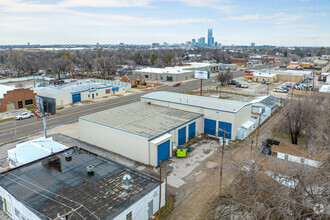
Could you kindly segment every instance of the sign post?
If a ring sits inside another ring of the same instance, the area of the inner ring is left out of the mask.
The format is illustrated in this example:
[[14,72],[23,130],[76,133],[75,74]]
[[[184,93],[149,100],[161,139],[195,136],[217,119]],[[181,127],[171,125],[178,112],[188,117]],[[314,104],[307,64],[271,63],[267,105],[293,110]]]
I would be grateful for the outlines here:
[[209,72],[207,71],[195,71],[195,78],[200,79],[200,96],[202,96],[202,81],[203,79],[207,79],[211,76],[209,76]]
[[35,97],[36,101],[36,107],[42,115],[43,119],[44,135],[45,139],[47,137],[46,126],[45,112],[44,109],[44,102],[42,98],[36,95]]

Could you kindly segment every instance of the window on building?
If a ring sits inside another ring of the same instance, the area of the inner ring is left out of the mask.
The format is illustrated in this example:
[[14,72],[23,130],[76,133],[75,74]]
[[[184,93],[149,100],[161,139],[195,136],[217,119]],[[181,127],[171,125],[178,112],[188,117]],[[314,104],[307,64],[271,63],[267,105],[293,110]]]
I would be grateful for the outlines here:
[[33,103],[33,99],[28,99],[30,100],[25,100],[25,105],[32,105]]
[[87,96],[90,97],[90,95]]
[[288,160],[288,155],[285,155],[285,160]]
[[110,94],[110,89],[107,89],[106,92],[106,94]]
[[147,75],[145,75],[145,78],[149,78],[149,76]]
[[126,220],[132,220],[132,212],[131,212],[126,215]]
[[305,163],[305,159],[303,158],[301,158],[301,163],[304,164]]
[[96,93],[96,96],[98,96],[98,93]]

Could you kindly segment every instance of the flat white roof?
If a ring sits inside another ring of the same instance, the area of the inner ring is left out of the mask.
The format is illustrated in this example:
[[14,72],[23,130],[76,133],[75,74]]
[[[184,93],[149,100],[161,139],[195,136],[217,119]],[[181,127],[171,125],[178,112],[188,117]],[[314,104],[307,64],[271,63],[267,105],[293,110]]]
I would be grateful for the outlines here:
[[189,70],[185,70],[183,69],[187,67],[179,66],[181,67],[175,67],[157,68],[148,68],[137,70],[135,70],[135,72],[140,73],[151,73],[164,74],[162,73],[175,74],[190,73],[193,71]]
[[263,72],[255,71],[257,72],[253,72],[254,77],[255,76],[266,77],[273,77],[277,75],[277,74],[270,72]]
[[13,87],[5,85],[0,84],[0,99],[4,98],[4,94],[5,94],[9,91],[11,91],[15,89],[15,87]]
[[8,157],[21,163],[25,164],[36,160],[58,152],[67,149],[68,147],[57,142],[53,141],[53,139],[51,138],[46,138],[42,137],[34,140],[25,142],[23,143],[17,144],[15,148],[8,150]]
[[80,120],[86,121],[115,129],[141,136],[150,140],[158,137],[173,129],[178,127],[204,115],[200,114],[156,105],[151,105],[141,102],[133,103],[102,111],[92,114],[80,117]]
[[145,95],[140,98],[142,98],[162,101],[169,102],[198,107],[220,111],[230,112],[232,113],[236,113],[246,106],[251,104],[250,103],[231,100],[220,99],[200,96],[190,95],[180,93],[166,92],[154,92]]

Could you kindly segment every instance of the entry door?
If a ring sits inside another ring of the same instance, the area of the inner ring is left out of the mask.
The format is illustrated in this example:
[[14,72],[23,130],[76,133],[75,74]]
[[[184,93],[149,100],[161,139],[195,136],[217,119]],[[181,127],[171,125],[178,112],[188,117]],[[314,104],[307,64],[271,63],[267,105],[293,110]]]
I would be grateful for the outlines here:
[[[226,129],[224,130],[226,131],[225,138],[230,139],[231,139],[232,125],[233,124],[229,123],[219,121],[219,128],[222,129],[221,131],[220,129],[218,133],[219,137],[223,137],[223,132],[222,130]],[[230,133],[227,133],[228,132]]]
[[23,102],[22,101],[18,101],[18,107],[19,109],[23,108]]
[[204,133],[207,134],[214,135],[215,137],[216,133],[216,122],[215,120],[205,119],[204,122]]
[[169,151],[170,153],[170,142],[169,140],[165,142],[159,145],[158,144],[157,151],[158,149],[157,156],[158,154],[157,159],[157,163],[158,165],[160,160],[162,162],[169,158],[170,154]]
[[195,137],[196,127],[196,123],[194,122],[195,123],[191,123],[189,126],[189,138],[188,136],[189,141]]
[[178,145],[182,145],[182,144],[186,143],[186,127],[181,128],[178,132]]
[[92,94],[92,99],[94,99],[94,94]]
[[148,219],[153,216],[153,200],[151,200],[148,204]]

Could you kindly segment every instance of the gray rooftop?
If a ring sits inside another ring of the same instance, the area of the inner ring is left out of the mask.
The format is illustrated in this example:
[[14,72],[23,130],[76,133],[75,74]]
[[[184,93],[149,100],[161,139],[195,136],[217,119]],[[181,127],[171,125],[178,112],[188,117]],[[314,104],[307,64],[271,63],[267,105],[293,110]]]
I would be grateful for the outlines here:
[[198,107],[217,110],[220,111],[230,112],[235,113],[237,112],[250,103],[231,100],[220,99],[200,96],[190,95],[180,93],[166,92],[152,92],[141,97],[143,98],[163,101]]
[[80,119],[89,121],[107,126],[113,127],[122,130],[142,136],[150,139],[157,136],[162,134],[172,129],[203,115],[199,114],[190,112],[161,106],[154,105],[150,105],[146,103],[138,102],[114,108],[99,112],[89,115],[81,117]]
[[[159,185],[159,180],[153,177],[87,151],[82,149],[71,148],[66,150],[5,172],[0,174],[0,186],[6,190],[14,197],[22,203],[42,219],[53,219],[57,217],[57,213],[64,214],[64,210],[68,211],[80,207],[71,217],[70,220],[81,219],[112,219],[137,201]],[[123,178],[125,174],[131,175],[131,186],[125,189]],[[93,175],[88,175],[86,167],[93,164],[95,170]],[[65,153],[68,151],[72,152],[72,160],[70,161],[65,158]]]

